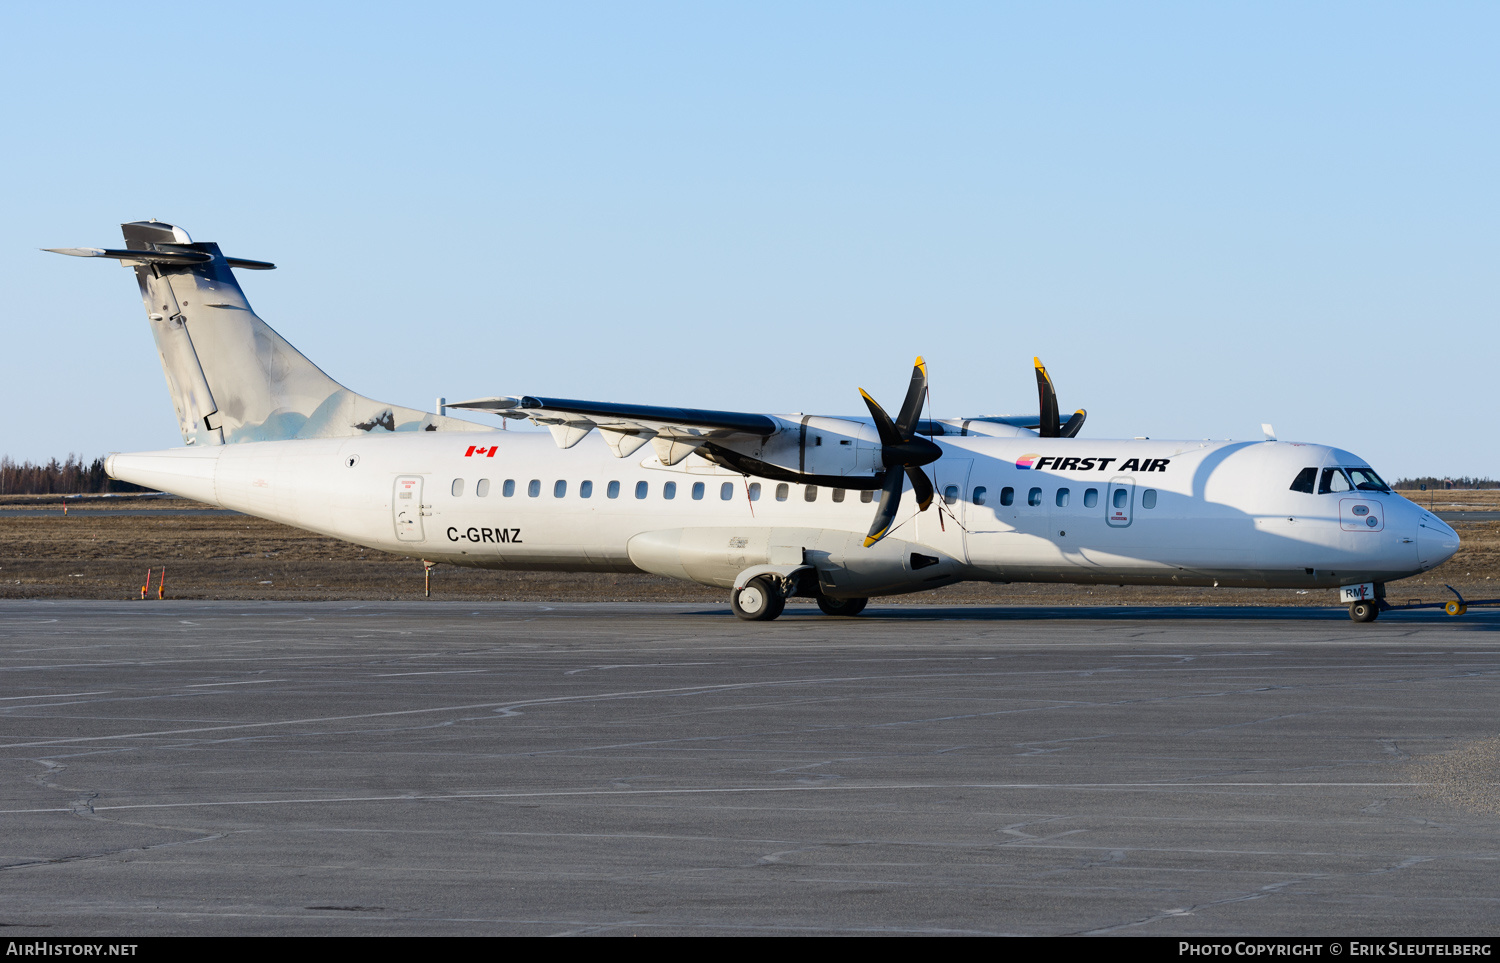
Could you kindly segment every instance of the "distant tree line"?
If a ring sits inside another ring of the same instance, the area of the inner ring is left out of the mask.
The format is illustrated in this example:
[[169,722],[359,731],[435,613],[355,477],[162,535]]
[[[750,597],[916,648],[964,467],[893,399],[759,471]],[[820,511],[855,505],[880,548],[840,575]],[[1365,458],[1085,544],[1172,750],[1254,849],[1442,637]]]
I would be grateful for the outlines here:
[[1392,486],[1398,490],[1418,490],[1425,485],[1428,490],[1463,489],[1491,489],[1500,488],[1500,481],[1489,478],[1466,477],[1450,478],[1440,478],[1432,476],[1426,476],[1410,479],[1399,479]]
[[105,472],[103,458],[98,458],[86,465],[79,456],[70,453],[65,461],[59,462],[55,457],[45,464],[18,463],[8,456],[0,457],[0,494],[87,494],[117,492],[140,492],[149,490],[133,484],[109,479]]

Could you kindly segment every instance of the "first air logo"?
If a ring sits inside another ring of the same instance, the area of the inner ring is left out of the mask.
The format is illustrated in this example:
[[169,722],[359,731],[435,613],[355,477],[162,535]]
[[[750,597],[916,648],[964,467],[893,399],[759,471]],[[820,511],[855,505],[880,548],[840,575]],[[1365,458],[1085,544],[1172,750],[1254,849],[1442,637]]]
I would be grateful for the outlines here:
[[[1054,471],[1106,471],[1115,462],[1119,461],[1119,457],[1061,457],[1026,454],[1016,460],[1015,467],[1019,470],[1042,470],[1050,467]],[[1166,458],[1150,459],[1129,458],[1115,468],[1116,472],[1151,472],[1167,470],[1170,460]]]

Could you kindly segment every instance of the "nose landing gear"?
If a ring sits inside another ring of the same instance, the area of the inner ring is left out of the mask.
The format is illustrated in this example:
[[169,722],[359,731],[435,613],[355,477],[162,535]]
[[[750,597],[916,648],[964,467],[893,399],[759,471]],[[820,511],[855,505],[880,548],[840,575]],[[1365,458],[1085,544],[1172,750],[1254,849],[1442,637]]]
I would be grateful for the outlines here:
[[1349,607],[1349,614],[1352,621],[1363,623],[1374,622],[1379,616],[1379,605],[1373,600],[1354,602]]

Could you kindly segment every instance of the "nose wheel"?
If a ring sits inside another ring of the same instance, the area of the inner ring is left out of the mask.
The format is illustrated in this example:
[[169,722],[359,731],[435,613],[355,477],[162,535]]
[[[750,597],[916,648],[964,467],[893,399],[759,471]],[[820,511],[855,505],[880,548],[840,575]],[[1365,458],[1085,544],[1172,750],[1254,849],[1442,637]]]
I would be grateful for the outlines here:
[[1352,621],[1363,623],[1374,622],[1379,616],[1379,606],[1373,601],[1360,601],[1349,605],[1349,614]]

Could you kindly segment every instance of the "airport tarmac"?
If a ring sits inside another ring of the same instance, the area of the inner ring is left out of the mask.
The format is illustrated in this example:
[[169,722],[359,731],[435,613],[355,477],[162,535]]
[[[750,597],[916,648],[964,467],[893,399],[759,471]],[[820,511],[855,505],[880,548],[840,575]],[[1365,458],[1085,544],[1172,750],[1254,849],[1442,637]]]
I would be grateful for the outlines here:
[[1360,626],[1339,609],[872,606],[860,619],[831,619],[798,604],[776,623],[740,623],[722,605],[426,602],[119,602],[0,600],[1,922],[8,938],[190,934],[792,934],[1495,935],[1500,909],[1500,613],[1394,613]]

